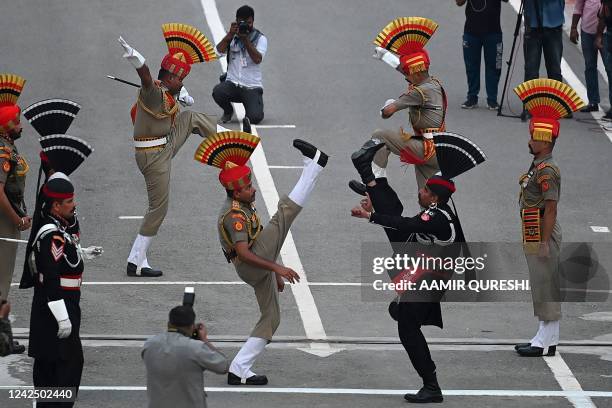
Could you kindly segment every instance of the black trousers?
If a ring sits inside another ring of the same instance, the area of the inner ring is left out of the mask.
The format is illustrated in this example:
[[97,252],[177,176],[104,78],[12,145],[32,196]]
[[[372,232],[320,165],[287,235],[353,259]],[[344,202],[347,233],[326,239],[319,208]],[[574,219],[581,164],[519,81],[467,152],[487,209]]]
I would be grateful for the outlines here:
[[[83,354],[79,354],[67,360],[48,360],[40,358],[35,358],[33,369],[33,382],[35,387],[71,387],[76,388],[73,398],[75,397],[80,385],[83,366]],[[43,402],[40,399],[37,403],[37,407],[47,407],[68,408],[74,406],[74,402]]]
[[263,88],[246,88],[238,86],[232,82],[227,80],[216,85],[213,89],[212,95],[214,100],[223,110],[225,114],[230,114],[234,111],[231,105],[232,102],[241,103],[244,105],[246,115],[252,124],[258,124],[264,119]]
[[[421,330],[423,322],[438,320],[434,318],[439,308],[439,304],[427,303],[418,303],[400,302],[398,313],[398,331],[401,342],[407,353],[413,366],[424,382],[435,380],[436,367],[431,357],[427,342]],[[383,214],[400,216],[403,211],[403,206],[396,193],[388,183],[386,178],[378,178],[375,187],[366,187],[375,211]],[[409,239],[410,234],[397,230],[385,228],[386,233],[393,247],[400,246]]]

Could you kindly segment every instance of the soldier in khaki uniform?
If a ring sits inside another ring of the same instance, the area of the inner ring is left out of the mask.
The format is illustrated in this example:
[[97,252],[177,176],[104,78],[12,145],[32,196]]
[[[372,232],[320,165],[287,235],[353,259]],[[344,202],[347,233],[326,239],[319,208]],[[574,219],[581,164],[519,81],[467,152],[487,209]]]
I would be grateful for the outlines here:
[[134,123],[134,134],[135,156],[138,167],[145,179],[149,205],[143,221],[128,258],[127,272],[128,276],[141,276],[154,277],[161,276],[163,272],[151,268],[147,259],[147,251],[153,238],[157,233],[167,213],[169,198],[169,185],[172,159],[192,133],[207,137],[216,133],[216,116],[186,110],[181,112],[175,97],[179,95],[183,86],[182,82],[190,71],[192,64],[216,59],[211,43],[196,29],[183,24],[164,24],[162,28],[168,44],[169,52],[162,61],[157,81],[154,81],[142,55],[131,47],[122,38],[118,38],[125,51],[124,57],[135,67],[142,83],[137,102],[132,109],[132,119]]
[[[409,17],[394,20],[385,27],[375,42],[377,46],[373,57],[382,60],[403,74],[409,83],[408,90],[396,100],[389,99],[381,110],[381,115],[385,120],[400,110],[407,109],[413,132],[405,131],[402,127],[398,130],[377,130],[371,135],[372,140],[384,143],[385,147],[378,151],[371,166],[375,177],[385,177],[390,152],[400,156],[401,161],[415,166],[415,172],[418,188],[421,189],[427,180],[439,171],[432,137],[432,133],[445,130],[445,116],[447,104],[445,91],[438,80],[430,76],[428,71],[430,63],[428,53],[423,47],[439,26],[431,20],[420,17]],[[412,40],[400,45],[404,36],[411,36]],[[354,162],[360,158],[353,157]]]
[[560,187],[561,177],[559,168],[553,159],[552,152],[559,133],[559,119],[583,107],[584,103],[569,86],[558,81],[549,79],[537,79],[523,83],[514,89],[531,114],[529,149],[534,159],[528,171],[519,178],[520,190],[519,202],[521,215],[524,250],[529,270],[534,312],[539,321],[538,333],[528,343],[516,345],[515,349],[521,356],[534,357],[543,355],[545,348],[548,356],[554,355],[559,341],[559,322],[561,318],[560,294],[559,257],[561,238],[561,229],[557,217],[557,207],[560,197]]
[[296,139],[292,145],[302,152],[304,167],[300,178],[291,192],[279,200],[277,213],[272,216],[267,226],[263,227],[254,205],[256,191],[251,182],[251,170],[246,164],[250,155],[259,142],[259,137],[239,132],[224,132],[202,142],[196,156],[196,160],[222,168],[218,179],[226,190],[227,197],[219,215],[218,230],[222,248],[227,260],[233,264],[240,278],[254,289],[261,316],[246,342],[232,361],[228,375],[228,385],[265,385],[268,381],[266,375],[257,375],[250,370],[256,359],[264,350],[266,345],[270,342],[280,323],[280,314],[278,293],[284,289],[284,278],[293,283],[299,280],[299,276],[295,271],[276,262],[289,229],[306,202],[314,187],[319,174],[327,163],[328,156],[309,143]]
[[[25,83],[24,79],[16,75],[10,74],[0,74],[0,238],[15,239],[20,239],[20,232],[29,229],[31,225],[31,218],[28,216],[24,200],[25,180],[29,167],[26,161],[18,152],[15,142],[21,135],[22,129],[20,121],[21,109],[16,103]],[[17,243],[0,239],[0,301],[7,299],[12,279],[17,249]]]

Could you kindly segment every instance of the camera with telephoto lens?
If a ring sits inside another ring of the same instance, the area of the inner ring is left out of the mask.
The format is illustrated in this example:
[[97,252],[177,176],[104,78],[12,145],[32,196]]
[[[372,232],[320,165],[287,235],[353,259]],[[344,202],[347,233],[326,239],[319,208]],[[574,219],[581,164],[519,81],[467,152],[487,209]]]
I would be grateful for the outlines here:
[[241,34],[247,34],[249,30],[249,26],[247,22],[248,21],[242,20],[238,22],[238,33]]
[[[195,301],[195,294],[194,287],[185,287],[183,298],[183,306],[190,306],[192,309]],[[191,338],[195,339],[199,339],[197,328],[191,333]]]

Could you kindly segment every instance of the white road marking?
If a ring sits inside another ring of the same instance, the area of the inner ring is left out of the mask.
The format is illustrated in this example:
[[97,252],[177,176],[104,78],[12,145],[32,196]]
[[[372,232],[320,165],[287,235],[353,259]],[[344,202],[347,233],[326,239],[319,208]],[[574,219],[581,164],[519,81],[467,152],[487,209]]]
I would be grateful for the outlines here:
[[[549,357],[542,357],[551,370],[555,378],[564,392],[580,393],[583,392],[582,388],[570,369],[559,353],[557,352],[555,356]],[[567,398],[572,405],[577,408],[596,408],[591,399],[588,395],[583,395],[577,394],[572,396],[568,396]]]
[[302,169],[305,167],[301,166],[291,166],[273,165],[269,165],[268,168],[271,169]]
[[[246,285],[246,283],[242,281],[154,281],[142,280],[140,281],[88,281],[82,282],[83,286],[93,285],[104,286],[140,285],[157,286],[175,285],[186,286],[191,285],[195,286],[218,285]],[[365,283],[341,282],[307,282],[306,284],[310,286],[317,286],[350,287],[371,286]],[[10,286],[19,286],[19,282],[13,282]]]
[[29,241],[25,240],[18,239],[6,238],[1,238],[0,236],[0,241],[12,242],[17,243],[26,243]]
[[610,229],[606,226],[591,226],[591,228],[594,232],[605,233],[609,233],[610,231]]
[[118,219],[125,220],[139,219],[143,219],[145,217],[143,216],[119,216]]
[[278,128],[291,129],[295,129],[296,127],[296,125],[253,125],[251,126],[257,129],[273,129]]
[[[352,388],[298,388],[264,387],[260,388],[252,387],[205,387],[206,392],[239,393],[301,394],[348,395],[367,395],[400,396],[406,393],[415,393],[417,389],[374,389]],[[593,397],[606,398],[612,398],[612,392],[604,391],[566,391],[544,390],[505,390],[453,389],[443,389],[444,396],[483,396],[506,397],[536,397],[585,398]],[[80,386],[78,391],[146,391],[146,386]],[[17,389],[32,389],[32,386],[0,386],[0,390]]]
[[[283,264],[295,270],[300,275],[300,283],[290,285],[301,317],[306,334],[309,339],[323,339],[327,337],[315,302],[309,287],[307,278],[294,242],[291,231],[287,235],[280,254]],[[279,196],[269,169],[268,164],[261,142],[253,153],[250,159],[260,192],[263,198],[270,216],[276,212]],[[219,43],[226,33],[224,29],[217,9],[215,0],[201,0],[206,20],[211,31],[215,44]],[[332,349],[329,344],[312,343],[310,348],[301,350],[323,357],[328,356],[340,350]],[[244,108],[242,104],[234,104],[234,110],[240,123],[244,117]],[[226,58],[220,58],[219,60],[225,72],[227,63]],[[253,134],[257,135],[257,127],[252,127]]]
[[[566,81],[587,104],[588,102],[586,88],[578,78],[565,59],[562,56],[561,65],[562,76]],[[611,143],[612,141],[612,130],[607,127],[605,121],[600,120],[603,115],[601,112],[591,112],[591,116],[595,119],[605,134],[608,138]],[[510,3],[517,13],[520,7],[521,0],[510,0]]]

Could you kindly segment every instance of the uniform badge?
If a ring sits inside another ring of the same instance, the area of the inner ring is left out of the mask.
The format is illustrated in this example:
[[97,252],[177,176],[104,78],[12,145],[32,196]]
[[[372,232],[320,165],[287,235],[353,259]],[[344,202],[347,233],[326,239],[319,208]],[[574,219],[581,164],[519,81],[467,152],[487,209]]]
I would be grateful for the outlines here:
[[7,161],[5,161],[2,167],[3,171],[6,173],[8,173],[10,171],[11,167],[10,163]]
[[237,231],[242,231],[243,229],[244,228],[242,223],[240,222],[235,222],[234,225],[234,229]]
[[421,215],[421,219],[426,222],[430,220],[431,217],[430,216],[428,212],[423,212]]
[[51,246],[51,254],[56,263],[57,262],[59,261],[63,255],[64,251],[64,242],[63,242],[59,240],[52,239]]
[[541,188],[542,192],[545,192],[549,190],[549,186],[548,182],[545,181],[541,183]]

